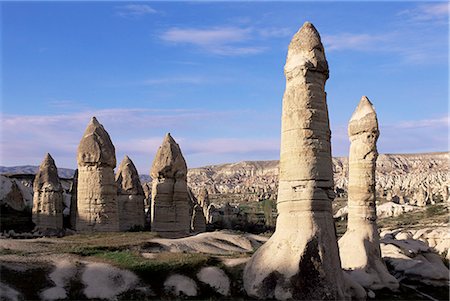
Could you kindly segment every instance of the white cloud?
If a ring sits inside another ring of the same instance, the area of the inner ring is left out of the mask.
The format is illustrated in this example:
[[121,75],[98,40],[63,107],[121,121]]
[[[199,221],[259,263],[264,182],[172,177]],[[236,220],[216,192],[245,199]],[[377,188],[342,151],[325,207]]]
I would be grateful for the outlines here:
[[199,151],[204,141],[197,142],[187,139],[183,140],[182,135],[190,135],[191,129],[195,134],[206,125],[210,128],[227,122],[237,114],[233,111],[214,111],[177,109],[179,110],[153,110],[137,108],[125,109],[90,110],[75,113],[56,115],[3,115],[0,122],[0,148],[1,152],[0,165],[7,166],[29,164],[39,164],[46,152],[50,152],[57,162],[58,166],[72,168],[76,167],[76,150],[83,133],[91,117],[95,115],[109,133],[116,148],[118,161],[126,153],[141,166],[147,166],[151,161],[166,132],[174,130],[177,134],[176,139],[180,141],[186,141],[185,153]]
[[158,12],[147,4],[129,4],[127,5],[117,7],[117,15],[127,18],[128,17],[139,17],[150,14],[154,14]]
[[441,117],[433,119],[426,119],[410,121],[402,121],[398,123],[390,125],[386,126],[390,128],[407,129],[430,128],[443,127],[449,127],[450,123],[450,119],[449,116],[443,116],[445,117]]
[[210,81],[206,78],[197,76],[181,76],[175,77],[177,76],[173,77],[169,77],[153,78],[147,79],[143,81],[142,82],[143,85],[151,85],[170,84],[191,84],[195,85],[204,84]]
[[174,28],[170,29],[164,33],[161,37],[164,41],[179,43],[188,43],[196,45],[206,46],[210,46],[216,44],[222,45],[228,43],[236,42],[240,42],[248,39],[250,33],[249,29],[234,28],[230,27],[228,28],[198,29],[186,29]]
[[398,13],[399,16],[405,19],[405,21],[422,23],[423,22],[448,23],[449,9],[449,3],[446,1],[444,2],[428,4],[423,4],[413,9],[404,10]]
[[341,33],[334,35],[323,35],[323,39],[324,45],[326,50],[330,51],[337,50],[360,50],[364,51],[369,50],[378,51],[376,50],[380,49],[379,43],[386,42],[392,40],[393,34],[379,35],[368,34],[348,33]]
[[262,37],[267,38],[272,38],[289,37],[291,36],[296,32],[286,27],[280,28],[272,27],[270,28],[263,28],[258,30],[258,34]]
[[[217,27],[213,28],[204,29],[186,28],[172,28],[162,33],[160,37],[163,41],[176,44],[188,44],[199,48],[204,51],[219,55],[228,56],[251,55],[263,52],[268,48],[262,46],[254,45],[255,41],[255,31],[250,28],[226,27]],[[248,45],[250,41],[253,45]],[[261,37],[261,35],[257,35],[256,37]]]

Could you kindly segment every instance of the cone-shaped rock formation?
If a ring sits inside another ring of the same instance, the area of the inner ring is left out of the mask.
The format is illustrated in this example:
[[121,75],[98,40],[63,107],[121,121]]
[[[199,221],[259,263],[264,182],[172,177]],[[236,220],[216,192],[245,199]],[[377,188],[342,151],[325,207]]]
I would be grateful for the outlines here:
[[193,211],[191,223],[191,231],[194,233],[201,233],[206,231],[206,221],[205,216],[203,212],[203,208],[198,204],[196,204],[193,209]]
[[42,230],[62,230],[63,226],[63,216],[62,212],[63,208],[63,190],[58,175],[57,168],[53,159],[50,154],[47,153],[35,177],[33,187],[34,192],[33,199],[33,204],[32,217],[37,229]]
[[244,287],[249,295],[257,298],[296,299],[314,300],[325,299],[344,299],[344,277],[341,268],[332,213],[331,203],[334,197],[332,164],[330,138],[330,131],[324,86],[328,76],[328,66],[319,34],[311,23],[307,22],[294,36],[289,46],[285,69],[286,87],[283,102],[279,185],[277,202],[278,216],[275,233],[261,248],[257,250],[245,267],[244,274]]
[[77,231],[119,231],[119,222],[117,196],[117,188],[113,170],[116,165],[115,149],[108,134],[94,116],[87,127],[78,147],[78,167],[77,216],[76,227]]
[[139,228],[143,229],[145,220],[144,213],[144,192],[136,168],[131,159],[127,155],[120,164],[116,176],[116,181],[118,189],[119,217],[120,231],[126,231],[135,228]]
[[348,131],[351,143],[350,147],[349,162],[348,207],[348,220],[347,231],[339,241],[339,246],[341,257],[342,267],[350,271],[350,276],[365,288],[374,289],[388,288],[393,289],[398,288],[398,281],[388,272],[381,255],[376,218],[375,174],[377,154],[376,142],[379,136],[379,131],[376,113],[371,103],[367,97],[363,96],[360,101],[349,122]]
[[188,195],[187,178],[187,166],[179,146],[171,136],[167,134],[158,150],[152,165],[151,172],[151,176],[153,180],[152,187],[151,220],[151,230],[158,233],[161,237],[183,237],[189,234],[191,220],[190,209],[190,200]]

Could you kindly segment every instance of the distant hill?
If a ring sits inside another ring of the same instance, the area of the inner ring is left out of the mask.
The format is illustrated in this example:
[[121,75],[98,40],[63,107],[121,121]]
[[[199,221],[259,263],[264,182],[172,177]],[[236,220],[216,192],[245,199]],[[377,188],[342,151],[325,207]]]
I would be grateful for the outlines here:
[[[0,174],[5,174],[9,175],[18,174],[36,174],[39,168],[39,166],[26,165],[24,166],[16,166],[10,167],[0,166]],[[75,170],[74,169],[62,168],[58,168],[58,174],[60,178],[72,178],[74,174]]]
[[[23,166],[14,166],[10,167],[0,166],[0,174],[11,175],[26,174],[30,174],[34,175],[38,172],[39,166],[25,165]],[[74,169],[63,168],[59,168],[58,166],[58,174],[60,178],[65,178],[69,179],[74,177],[73,176],[75,171]],[[151,179],[149,175],[140,175],[141,182],[147,182],[151,181]]]

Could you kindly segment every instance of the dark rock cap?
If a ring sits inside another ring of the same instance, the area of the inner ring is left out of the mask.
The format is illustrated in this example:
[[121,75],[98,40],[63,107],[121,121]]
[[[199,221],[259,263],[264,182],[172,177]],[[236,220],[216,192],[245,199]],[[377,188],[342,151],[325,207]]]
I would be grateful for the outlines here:
[[378,130],[379,132],[378,125],[377,116],[374,108],[371,102],[366,96],[362,96],[360,101],[352,115],[352,116],[349,122],[348,130],[349,136],[353,136],[362,132],[375,132],[378,136]]
[[162,144],[159,148],[153,162],[150,175],[153,179],[162,178],[186,178],[187,174],[187,167],[186,162],[182,154],[181,150],[179,146],[172,137],[169,132],[165,137]]
[[57,168],[54,160],[49,153],[47,153],[39,168],[39,169],[35,177],[33,187],[35,191],[40,190],[44,188],[48,191],[60,191],[62,188],[58,174]]
[[86,129],[78,147],[78,151],[77,160],[79,165],[93,165],[97,164],[102,165],[106,165],[114,168],[116,165],[115,149],[112,143],[109,135],[101,124],[97,120],[94,116],[92,118]]
[[319,33],[312,23],[308,22],[305,22],[298,32],[293,37],[288,48],[288,54],[285,67],[285,73],[288,73],[298,68],[324,73],[328,77],[329,71],[324,49]]
[[145,195],[139,178],[139,175],[135,166],[131,159],[127,156],[125,156],[118,168],[116,176],[116,181],[119,193],[123,193],[137,195]]

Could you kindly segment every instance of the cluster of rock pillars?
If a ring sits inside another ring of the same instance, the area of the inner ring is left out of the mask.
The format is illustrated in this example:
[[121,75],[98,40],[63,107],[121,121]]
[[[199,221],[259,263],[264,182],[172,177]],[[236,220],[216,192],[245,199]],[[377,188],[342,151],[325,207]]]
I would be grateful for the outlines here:
[[[286,87],[283,100],[279,187],[277,203],[278,217],[275,232],[266,244],[257,250],[245,267],[243,278],[245,290],[249,296],[262,299],[270,298],[283,299],[334,299],[365,298],[367,289],[398,288],[398,281],[389,274],[380,254],[379,236],[376,222],[375,191],[375,164],[378,155],[376,145],[379,134],[377,118],[374,108],[367,97],[362,97],[349,122],[348,132],[351,143],[349,158],[348,224],[347,233],[337,242],[331,204],[334,199],[330,131],[325,88],[325,83],[329,76],[328,64],[319,34],[311,23],[306,22],[294,36],[289,46],[285,67]],[[90,122],[79,144],[77,157],[78,173],[74,182],[74,199],[71,208],[71,222],[77,231],[122,231],[144,224],[144,195],[135,166],[129,157],[125,157],[114,176],[113,170],[116,166],[115,150],[107,131],[94,117]],[[187,167],[179,146],[168,133],[157,152],[152,166],[151,229],[163,237],[182,237],[205,229],[204,204],[191,205],[186,178]],[[62,190],[54,160],[48,153],[40,167],[34,183],[33,220],[39,229],[62,229]]]

